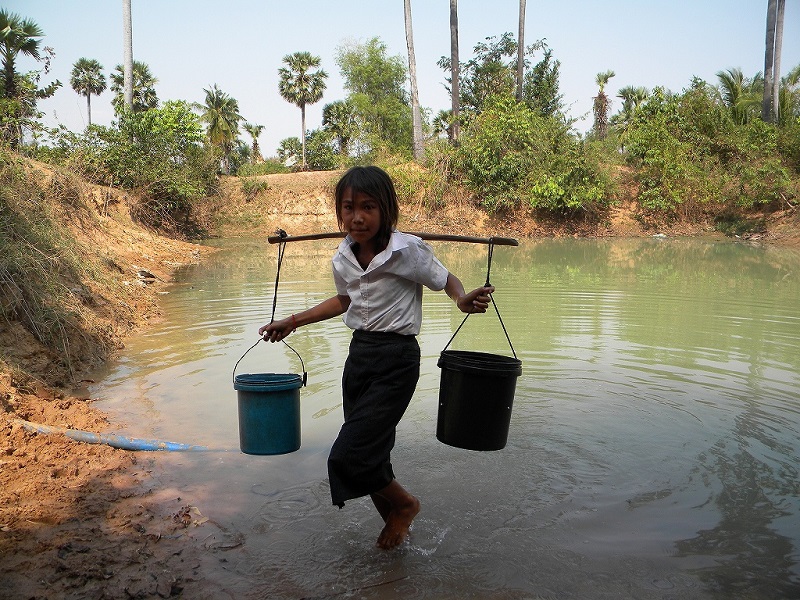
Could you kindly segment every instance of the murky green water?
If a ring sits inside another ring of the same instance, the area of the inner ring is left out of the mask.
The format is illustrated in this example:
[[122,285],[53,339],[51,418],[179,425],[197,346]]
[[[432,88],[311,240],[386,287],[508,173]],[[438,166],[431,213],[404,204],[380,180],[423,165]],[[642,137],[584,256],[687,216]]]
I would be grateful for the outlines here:
[[[353,501],[342,512],[330,506],[324,462],[341,422],[339,378],[351,332],[337,319],[299,330],[289,341],[305,360],[310,384],[301,390],[302,446],[296,453],[265,458],[238,453],[237,399],[231,370],[270,316],[277,250],[263,241],[231,241],[202,265],[184,270],[164,300],[165,321],[130,342],[123,357],[91,392],[125,425],[124,433],[231,450],[199,454],[158,454],[161,482],[202,500],[201,511],[245,540],[216,575],[228,578],[235,598],[800,598],[800,255],[795,251],[721,242],[646,239],[604,241],[548,240],[495,249],[491,271],[496,301],[524,371],[518,381],[507,448],[497,452],[473,452],[449,447],[435,440],[439,371],[435,361],[462,318],[445,294],[426,292],[421,383],[399,430],[393,459],[397,476],[423,503],[409,545],[388,554],[372,547],[381,525],[368,501]],[[334,294],[328,262],[337,241],[290,244],[283,266],[277,304],[279,318]],[[450,348],[511,354],[496,313],[471,317]],[[486,247],[433,243],[438,255],[472,289],[486,278]],[[236,372],[300,372],[299,360],[284,346],[261,343],[246,356]]]

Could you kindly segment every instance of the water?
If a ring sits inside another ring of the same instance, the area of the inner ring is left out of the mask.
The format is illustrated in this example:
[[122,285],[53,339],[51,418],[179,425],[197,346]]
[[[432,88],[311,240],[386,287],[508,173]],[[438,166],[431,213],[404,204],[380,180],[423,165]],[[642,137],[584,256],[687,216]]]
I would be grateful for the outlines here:
[[[517,384],[508,445],[503,451],[480,453],[448,447],[435,439],[439,371],[435,362],[462,319],[444,293],[425,292],[421,375],[416,395],[400,426],[393,460],[398,479],[423,502],[409,545],[386,553],[372,546],[382,525],[368,500],[352,501],[341,512],[330,505],[324,461],[341,422],[340,373],[351,334],[338,318],[302,329],[288,339],[304,360],[310,383],[301,390],[302,447],[284,456],[247,456],[238,452],[237,400],[232,384],[233,365],[257,339],[257,328],[270,319],[277,250],[262,241],[232,240],[201,265],[183,270],[163,302],[166,320],[131,341],[122,357],[92,392],[130,435],[204,445],[225,451],[198,454],[158,453],[160,483],[197,499],[198,508],[242,543],[214,577],[229,577],[231,593],[240,598],[800,598],[800,399],[800,255],[796,251],[716,241],[643,239],[606,241],[548,240],[495,249],[491,273],[495,299],[524,371]],[[334,294],[329,262],[336,241],[289,244],[281,273],[276,318],[298,311]],[[471,317],[450,347],[511,355],[511,350],[495,313]],[[434,243],[438,256],[471,290],[486,278],[486,247]],[[236,372],[302,372],[297,356],[281,344],[260,343],[244,357]]]

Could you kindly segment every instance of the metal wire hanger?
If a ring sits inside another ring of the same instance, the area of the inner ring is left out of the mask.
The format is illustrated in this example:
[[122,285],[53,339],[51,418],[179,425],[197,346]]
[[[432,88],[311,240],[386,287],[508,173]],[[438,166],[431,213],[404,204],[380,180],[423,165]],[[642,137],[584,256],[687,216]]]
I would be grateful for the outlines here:
[[[508,333],[503,321],[499,310],[492,294],[489,294],[491,303],[494,307],[506,338],[508,342],[515,360],[517,356],[512,344]],[[488,246],[488,260],[486,282],[484,287],[490,287],[490,275],[494,245],[490,238],[490,242]],[[467,313],[461,323],[445,346],[442,352],[443,352],[447,349],[466,322],[469,317],[472,313]]]
[[[274,322],[275,315],[277,304],[277,299],[280,275],[286,244],[285,240],[278,243],[278,255],[276,275],[275,279],[270,324]],[[281,342],[297,356],[301,363],[301,367],[303,372],[302,377],[302,385],[307,386],[307,373],[305,369],[304,362],[299,353],[290,345],[284,340]],[[259,337],[259,339],[251,346],[245,352],[236,363],[233,370],[234,374],[238,365],[245,356],[262,341],[264,341],[264,337]],[[285,231],[279,230],[282,238],[287,236]]]

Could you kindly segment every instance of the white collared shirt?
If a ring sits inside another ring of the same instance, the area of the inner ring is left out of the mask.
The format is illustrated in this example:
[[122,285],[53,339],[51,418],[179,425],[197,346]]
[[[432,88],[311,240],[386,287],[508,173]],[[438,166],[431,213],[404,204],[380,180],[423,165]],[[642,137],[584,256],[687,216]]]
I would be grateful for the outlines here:
[[422,320],[422,285],[436,291],[444,289],[449,272],[436,257],[428,244],[416,236],[394,231],[386,248],[372,259],[366,270],[360,266],[351,248],[352,240],[349,236],[342,242],[332,260],[333,273],[338,295],[348,295],[351,302],[342,319],[349,328],[371,331],[392,332],[416,336],[420,331]]

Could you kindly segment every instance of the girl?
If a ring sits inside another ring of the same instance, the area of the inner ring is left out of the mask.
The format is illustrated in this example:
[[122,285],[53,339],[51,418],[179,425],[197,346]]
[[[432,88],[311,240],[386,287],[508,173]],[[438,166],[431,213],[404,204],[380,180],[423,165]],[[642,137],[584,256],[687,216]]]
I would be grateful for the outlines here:
[[385,549],[396,547],[406,539],[413,519],[420,510],[420,502],[402,487],[395,478],[390,460],[397,426],[409,403],[419,378],[420,352],[416,337],[420,330],[422,318],[422,285],[436,291],[444,289],[463,313],[486,312],[494,287],[480,287],[466,294],[461,282],[442,265],[427,244],[417,237],[396,231],[399,211],[395,189],[389,175],[378,167],[353,167],[343,175],[335,189],[336,214],[340,230],[347,232],[332,261],[337,295],[309,309],[259,328],[259,335],[272,342],[284,339],[298,327],[344,314],[344,323],[354,330],[342,378],[344,423],[327,459],[332,503],[342,508],[347,500],[369,495],[385,524],[376,544]]

